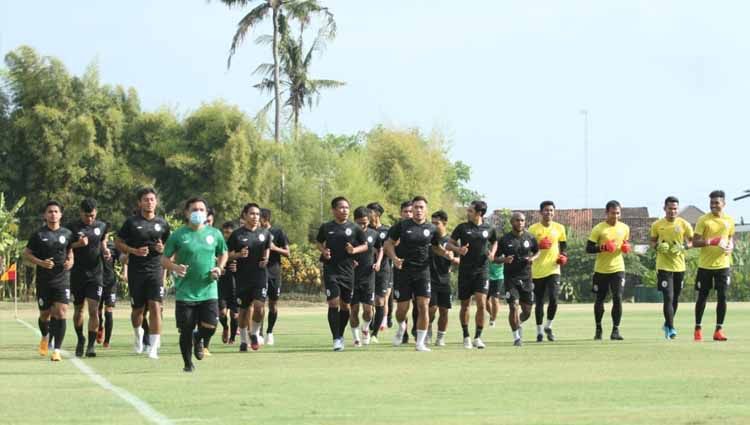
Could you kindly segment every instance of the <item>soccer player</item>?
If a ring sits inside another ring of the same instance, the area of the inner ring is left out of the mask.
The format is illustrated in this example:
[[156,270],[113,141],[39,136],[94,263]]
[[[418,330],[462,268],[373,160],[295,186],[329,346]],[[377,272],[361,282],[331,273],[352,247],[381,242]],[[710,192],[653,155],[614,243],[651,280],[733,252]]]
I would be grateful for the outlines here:
[[[219,279],[218,284],[218,293],[219,321],[222,326],[222,342],[225,344],[234,344],[236,335],[239,327],[238,320],[238,308],[235,278],[235,273],[237,269],[237,264],[236,260],[231,260],[227,265]],[[228,243],[229,239],[235,228],[235,224],[229,220],[222,225],[222,232],[225,243]],[[229,324],[227,323],[229,317]]]
[[712,339],[726,342],[727,338],[723,331],[723,324],[727,310],[726,293],[729,287],[731,279],[731,254],[734,248],[733,238],[735,230],[734,220],[723,211],[726,205],[724,191],[716,190],[709,194],[711,212],[700,217],[695,227],[693,246],[701,248],[699,258],[695,288],[698,293],[695,309],[695,323],[694,340],[703,341],[701,324],[706,302],[712,288],[717,291],[716,325]]
[[[120,261],[124,270],[122,272],[125,276],[127,265],[122,262],[120,258],[120,254],[116,249],[114,241],[107,240],[106,244],[110,254],[108,258],[104,258],[104,253],[102,253],[102,259],[103,271],[102,275],[103,287],[102,295],[99,304],[99,328],[97,334],[97,343],[103,343],[103,348],[109,348],[113,329],[113,311],[116,305],[117,295],[117,281],[124,278],[118,275],[115,270],[115,262]],[[128,257],[122,256],[123,259]]]
[[[497,236],[494,228],[485,222],[483,218],[488,207],[484,201],[474,200],[467,209],[467,221],[459,225],[453,230],[447,248],[460,257],[458,284],[458,295],[461,305],[459,316],[462,328],[464,348],[469,349],[473,348],[484,349],[485,345],[481,338],[485,320],[486,297],[489,289],[488,270],[489,258],[494,258],[497,247]],[[476,327],[473,342],[470,337],[469,330],[469,312],[472,295],[477,307],[475,318]]]
[[[369,211],[366,207],[362,206],[355,209],[354,214],[355,221],[362,229],[365,235],[367,250],[356,256],[355,274],[351,306],[350,323],[355,347],[370,344],[370,326],[372,319],[372,307],[375,297],[375,275],[380,269],[383,257],[382,243],[377,231],[368,227],[369,221]],[[362,318],[364,322],[360,330],[359,309],[362,305]]]
[[38,323],[42,337],[39,346],[39,354],[45,357],[48,353],[48,346],[50,342],[54,344],[51,361],[60,361],[62,357],[60,352],[66,329],[66,317],[70,294],[69,271],[74,266],[74,258],[71,246],[73,238],[72,232],[60,225],[63,212],[63,206],[56,201],[50,201],[45,204],[44,213],[45,225],[31,235],[23,254],[25,259],[36,266],[36,279],[38,304],[40,312]]
[[525,215],[519,212],[514,212],[511,216],[511,222],[512,230],[504,235],[498,243],[498,251],[500,255],[495,260],[504,263],[504,271],[505,295],[509,308],[509,322],[514,340],[514,346],[522,346],[522,324],[530,317],[532,306],[534,301],[533,284],[531,276],[531,266],[538,256],[539,252],[536,240],[532,234],[525,230]]
[[[439,255],[447,256],[446,251],[439,246],[439,239],[436,227],[426,220],[427,200],[421,196],[417,196],[412,200],[413,218],[401,221],[393,226],[389,232],[389,238],[385,243],[385,252],[392,260],[395,268],[399,270],[399,277],[394,292],[397,302],[396,318],[399,326],[392,343],[397,346],[403,344],[403,335],[407,331],[406,319],[412,297],[415,297],[418,310],[418,317],[416,323],[416,350],[425,352],[430,350],[425,344],[427,334],[429,301],[431,296],[429,261],[429,252],[431,244]],[[397,255],[395,248],[396,242],[400,248],[401,256]]]
[[693,230],[689,223],[678,215],[679,201],[676,197],[670,196],[665,199],[664,204],[665,217],[653,223],[650,229],[650,239],[651,245],[656,251],[657,289],[663,293],[663,313],[665,321],[663,327],[666,340],[676,339],[677,333],[674,327],[674,319],[679,303],[679,296],[683,287],[686,267],[685,258],[685,249],[692,247]]
[[490,322],[489,324],[491,328],[495,327],[497,316],[499,312],[500,306],[501,292],[504,285],[504,268],[503,264],[493,260],[489,265],[488,271],[489,289],[487,296],[487,311],[490,317]]
[[[537,328],[537,342],[542,342],[545,334],[550,342],[555,341],[552,325],[558,308],[557,299],[560,292],[560,280],[561,266],[567,263],[567,244],[565,226],[553,221],[556,207],[552,201],[547,200],[540,204],[541,221],[530,226],[529,231],[536,239],[539,250],[539,257],[532,263],[532,277],[534,285],[535,301],[535,317]],[[549,301],[547,312],[547,320],[543,327],[544,313],[544,302],[545,296]]]
[[[429,305],[429,320],[430,324],[429,329],[431,331],[433,322],[439,309],[439,320],[438,318],[436,346],[445,346],[445,337],[447,329],[449,312],[452,306],[452,297],[450,283],[450,274],[452,265],[459,265],[460,259],[453,256],[453,252],[447,249],[449,239],[446,228],[448,220],[448,215],[444,211],[440,210],[435,212],[431,216],[431,221],[437,230],[439,241],[439,245],[448,252],[446,256],[436,255],[433,250],[429,250],[430,260],[431,294]],[[428,340],[430,339],[429,332],[428,330]]]
[[208,345],[217,325],[218,320],[218,290],[216,281],[222,273],[228,258],[227,247],[221,232],[211,226],[206,225],[207,203],[203,198],[193,197],[186,202],[185,211],[189,224],[176,230],[167,241],[161,261],[164,268],[176,274],[175,284],[176,296],[175,317],[180,334],[179,343],[184,365],[183,371],[192,372],[195,368],[192,362],[191,348],[197,360],[202,360],[204,356],[204,346]]
[[274,341],[273,330],[278,318],[278,308],[277,306],[281,291],[282,280],[281,279],[281,256],[290,257],[289,241],[287,236],[282,228],[272,225],[272,214],[271,209],[261,208],[261,226],[267,229],[271,235],[270,255],[267,269],[268,273],[268,321],[265,340],[266,345],[274,345]]
[[[393,279],[392,264],[389,258],[383,256],[380,268],[375,275],[375,314],[371,326],[371,342],[378,343],[377,337],[380,330],[384,329],[387,324],[386,316],[389,312],[387,300],[389,300],[393,286]],[[387,238],[389,227],[381,223],[381,219],[384,209],[378,202],[372,202],[366,206],[370,212],[369,219],[369,227],[377,232],[381,244],[382,246]]]
[[344,330],[349,321],[352,292],[355,278],[353,256],[366,252],[368,248],[365,234],[361,227],[348,220],[350,205],[348,200],[343,197],[336,197],[331,202],[333,220],[321,225],[316,238],[316,245],[321,254],[321,259],[324,265],[323,275],[328,307],[328,321],[333,340],[333,351],[344,351]]
[[[74,264],[70,276],[72,293],[74,301],[74,328],[77,334],[76,357],[82,357],[84,353],[84,344],[86,357],[96,357],[95,345],[97,333],[99,326],[98,306],[103,292],[103,269],[102,258],[111,259],[111,253],[106,245],[107,235],[107,224],[97,219],[97,203],[92,199],[86,199],[81,202],[79,211],[80,219],[67,226],[69,230],[73,233],[74,241],[71,246],[74,254]],[[89,314],[88,327],[88,345],[83,332],[84,318],[83,316],[85,306]]]
[[621,211],[621,206],[618,201],[612,200],[605,205],[606,220],[596,225],[592,230],[587,242],[586,253],[596,254],[596,258],[592,283],[592,290],[596,295],[594,309],[596,328],[594,340],[602,340],[602,327],[601,322],[605,311],[604,304],[607,294],[611,291],[613,304],[611,313],[613,324],[610,340],[624,340],[619,331],[622,314],[622,299],[625,283],[625,267],[623,254],[627,254],[632,250],[629,243],[630,231],[628,226],[620,221]]
[[[413,211],[412,200],[401,202],[400,209],[400,220],[408,220],[413,218]],[[388,301],[387,324],[389,328],[392,327],[392,313],[395,312],[394,304],[394,295],[392,290],[389,296]],[[394,267],[392,269],[392,279],[394,288],[397,287],[398,279],[400,275],[400,270]],[[401,251],[396,244],[395,250],[397,256],[401,256]],[[408,333],[405,332],[403,339],[404,344],[408,342]],[[416,323],[416,315],[413,314],[413,322]],[[416,305],[413,305],[413,313],[417,310]]]
[[[239,301],[240,351],[246,353],[248,346],[248,326],[249,332],[250,346],[253,351],[257,351],[260,347],[259,334],[264,316],[264,307],[267,296],[268,284],[267,264],[270,254],[271,236],[267,229],[260,226],[260,207],[255,203],[248,203],[243,207],[242,216],[245,224],[233,232],[228,240],[229,260],[237,262],[235,277],[237,300]],[[250,314],[252,308],[252,325]]]
[[162,321],[161,314],[164,291],[163,283],[164,271],[160,259],[164,249],[164,245],[170,234],[170,226],[164,218],[156,215],[158,200],[156,192],[153,188],[142,188],[137,194],[139,205],[138,213],[126,219],[117,235],[116,244],[119,251],[128,254],[128,284],[132,307],[131,322],[134,333],[134,349],[136,353],[144,353],[143,334],[144,307],[148,306],[149,318],[149,344],[148,356],[153,359],[158,359]]

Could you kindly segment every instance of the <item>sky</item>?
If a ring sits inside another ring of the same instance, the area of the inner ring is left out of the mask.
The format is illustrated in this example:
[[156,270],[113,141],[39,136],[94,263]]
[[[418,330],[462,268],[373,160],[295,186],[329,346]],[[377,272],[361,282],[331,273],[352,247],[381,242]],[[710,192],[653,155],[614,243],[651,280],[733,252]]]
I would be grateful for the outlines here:
[[[729,198],[727,212],[750,223],[750,200],[730,201],[749,189],[750,127],[747,117],[750,101],[750,27],[746,24],[750,3],[741,1],[551,1],[489,0],[469,2],[435,0],[321,1],[333,11],[338,25],[337,38],[315,59],[312,76],[346,81],[345,87],[324,93],[317,107],[302,114],[302,124],[316,133],[353,134],[381,124],[397,128],[418,128],[425,134],[440,133],[450,141],[450,158],[468,163],[473,170],[470,187],[482,193],[491,208],[536,208],[541,200],[553,199],[559,208],[603,207],[609,199],[618,199],[625,207],[648,206],[651,216],[660,216],[663,199],[670,194],[707,211],[709,191],[723,188]],[[258,64],[271,61],[270,49],[253,45],[254,36],[270,33],[270,21],[246,41],[227,70],[227,53],[237,23],[249,9],[230,9],[219,2],[199,0],[27,2],[0,0],[0,50],[3,54],[25,43],[42,54],[60,58],[72,73],[80,74],[92,63],[97,63],[103,83],[136,87],[145,110],[166,106],[185,114],[216,98],[226,100],[253,115],[270,99],[252,87],[260,78],[251,74]],[[584,109],[588,114],[589,158],[584,159]],[[584,172],[588,161],[589,177],[587,198]]]

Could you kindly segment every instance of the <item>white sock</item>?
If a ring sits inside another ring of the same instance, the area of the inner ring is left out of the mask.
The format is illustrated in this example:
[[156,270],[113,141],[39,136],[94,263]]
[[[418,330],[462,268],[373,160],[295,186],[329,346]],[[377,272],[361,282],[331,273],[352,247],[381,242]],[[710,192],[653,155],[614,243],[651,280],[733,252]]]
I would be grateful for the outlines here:
[[519,326],[517,330],[518,332],[519,338],[522,338],[523,333],[523,329],[522,326]]
[[406,321],[400,321],[399,324],[398,329],[396,333],[399,337],[403,337],[403,335],[406,330]]
[[546,320],[545,328],[550,329],[552,328],[553,320],[547,319],[549,320]]
[[543,326],[541,325],[537,325],[537,334],[543,334]]
[[519,329],[512,331],[512,333],[514,340],[517,340],[521,338],[520,327]]
[[257,337],[259,334],[260,329],[262,324],[259,322],[252,321],[251,324],[251,328],[250,333],[251,335],[255,335]]
[[137,341],[142,341],[144,333],[144,332],[143,328],[139,326],[132,329],[134,330],[134,335]]
[[359,341],[360,339],[360,329],[357,327],[351,327],[351,330],[352,336],[355,341]]
[[446,332],[444,331],[438,331],[437,334],[437,339],[444,339]]
[[149,334],[149,344],[153,352],[157,351],[159,346],[160,346],[160,334]]
[[248,342],[248,329],[246,328],[241,328],[240,331],[240,337],[241,343],[247,344]]
[[366,322],[364,322],[361,328],[363,333],[369,333],[372,320]]
[[416,346],[421,346],[425,345],[425,341],[427,332],[427,330],[419,330],[418,328],[417,333],[417,337]]

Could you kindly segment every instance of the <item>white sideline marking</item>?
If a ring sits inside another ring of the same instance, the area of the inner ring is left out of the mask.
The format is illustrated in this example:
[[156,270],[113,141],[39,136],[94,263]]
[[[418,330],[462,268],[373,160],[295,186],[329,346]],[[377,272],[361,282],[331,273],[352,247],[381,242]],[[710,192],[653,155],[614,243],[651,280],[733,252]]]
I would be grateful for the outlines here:
[[[147,403],[128,391],[114,385],[100,375],[78,358],[71,357],[69,352],[61,350],[61,353],[66,357],[70,357],[73,364],[85,375],[91,380],[103,388],[113,393],[132,406],[146,419],[150,422],[161,425],[173,425],[173,422],[167,417],[158,412]],[[22,319],[16,318],[18,322],[30,329],[40,336],[39,330]]]

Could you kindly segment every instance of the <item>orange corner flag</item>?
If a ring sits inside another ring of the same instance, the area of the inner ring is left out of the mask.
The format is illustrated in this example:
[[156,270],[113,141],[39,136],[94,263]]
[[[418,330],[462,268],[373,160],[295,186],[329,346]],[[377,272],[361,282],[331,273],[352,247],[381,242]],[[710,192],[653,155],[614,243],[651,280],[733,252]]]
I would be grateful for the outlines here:
[[0,281],[14,281],[16,278],[16,264],[14,263],[4,272],[0,278]]

